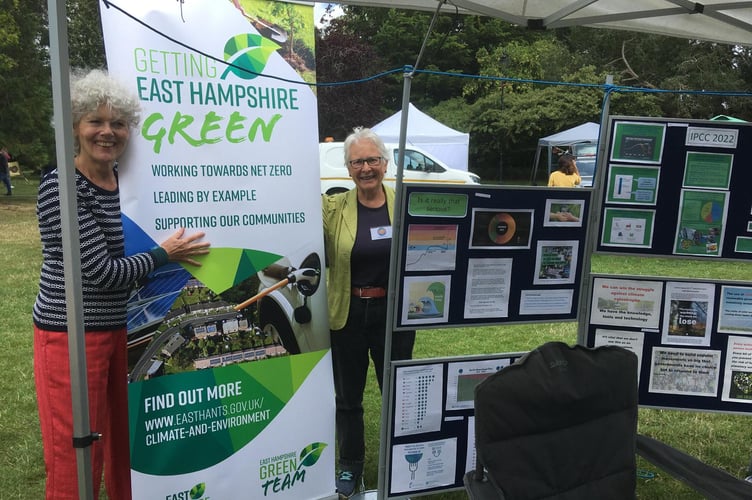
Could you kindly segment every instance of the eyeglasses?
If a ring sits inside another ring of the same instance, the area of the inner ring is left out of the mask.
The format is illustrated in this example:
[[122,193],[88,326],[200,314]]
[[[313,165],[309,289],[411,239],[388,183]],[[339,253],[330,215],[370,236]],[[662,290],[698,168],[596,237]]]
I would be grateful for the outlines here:
[[360,169],[366,164],[372,167],[379,165],[384,158],[380,156],[373,157],[363,158],[352,160],[348,162],[351,167],[355,169]]

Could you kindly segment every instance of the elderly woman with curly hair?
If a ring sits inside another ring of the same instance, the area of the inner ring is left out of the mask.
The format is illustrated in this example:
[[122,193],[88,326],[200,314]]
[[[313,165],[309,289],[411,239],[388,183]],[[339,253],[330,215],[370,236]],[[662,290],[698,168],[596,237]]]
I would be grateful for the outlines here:
[[[76,155],[74,159],[77,213],[80,239],[81,271],[89,405],[91,428],[102,435],[101,440],[94,442],[91,449],[94,492],[99,492],[103,469],[108,496],[112,500],[131,498],[129,454],[127,387],[126,312],[130,286],[159,267],[171,261],[200,265],[193,257],[208,253],[209,243],[201,241],[204,235],[200,232],[187,236],[181,228],[161,244],[148,252],[125,256],[116,162],[127,146],[131,129],[139,123],[139,99],[101,69],[84,73],[71,78],[72,113]],[[37,209],[43,256],[38,295],[33,308],[34,336],[34,372],[47,478],[46,499],[79,499],[73,431],[72,403],[68,345],[69,326],[67,320],[58,171],[54,169],[40,181]]]

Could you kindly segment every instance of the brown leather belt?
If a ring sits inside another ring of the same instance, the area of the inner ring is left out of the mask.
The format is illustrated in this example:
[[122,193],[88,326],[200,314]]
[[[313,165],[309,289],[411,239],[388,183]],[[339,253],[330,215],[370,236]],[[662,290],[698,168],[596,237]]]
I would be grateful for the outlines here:
[[382,287],[352,287],[352,295],[356,297],[363,298],[382,298],[386,296],[387,290]]

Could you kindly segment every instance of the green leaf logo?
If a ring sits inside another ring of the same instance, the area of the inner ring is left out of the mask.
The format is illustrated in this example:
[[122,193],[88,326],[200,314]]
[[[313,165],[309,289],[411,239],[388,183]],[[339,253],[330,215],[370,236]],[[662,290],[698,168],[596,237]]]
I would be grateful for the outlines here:
[[249,80],[254,79],[262,73],[271,54],[272,54],[281,47],[274,42],[257,34],[241,34],[230,38],[226,43],[224,49],[224,60],[232,65],[227,67],[222,76],[224,80],[230,72],[242,79]]
[[304,448],[300,453],[299,465],[298,469],[303,466],[309,467],[315,464],[319,459],[323,451],[327,445],[324,443],[315,442],[309,445]]
[[191,489],[189,493],[192,500],[196,500],[201,498],[204,494],[206,489],[206,486],[204,482],[197,484],[192,488]]

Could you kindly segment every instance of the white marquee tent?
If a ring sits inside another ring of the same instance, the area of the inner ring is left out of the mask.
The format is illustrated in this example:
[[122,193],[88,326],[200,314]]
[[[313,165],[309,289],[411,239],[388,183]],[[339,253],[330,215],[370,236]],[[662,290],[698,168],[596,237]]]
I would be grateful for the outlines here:
[[[468,170],[469,134],[457,131],[426,115],[411,103],[409,105],[406,139],[406,144],[416,146],[434,155],[450,167],[462,170]],[[370,128],[386,142],[398,143],[400,138],[400,127],[402,116],[401,110]]]

